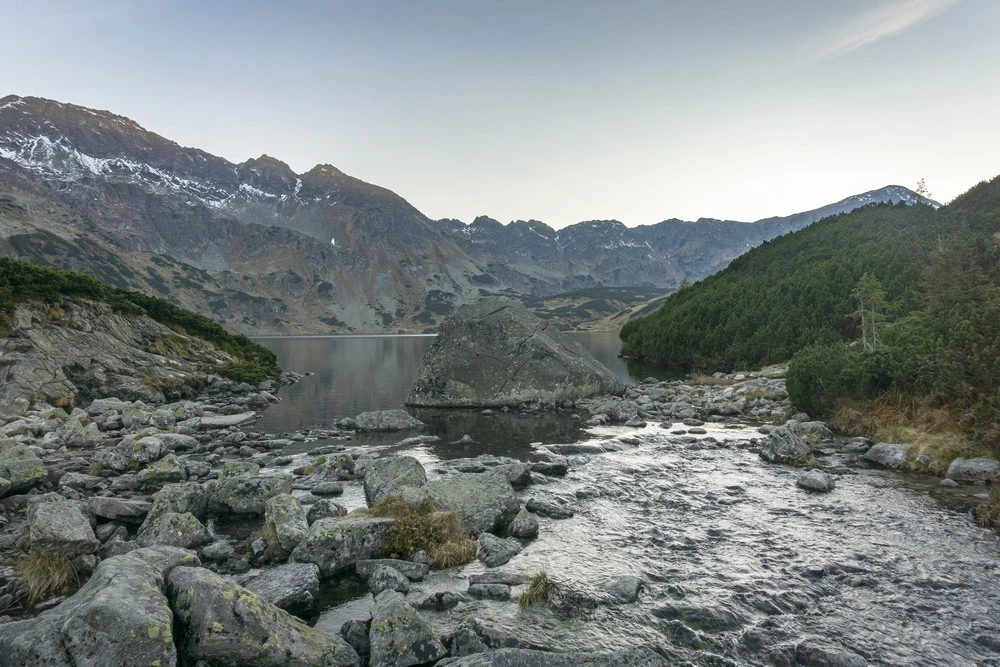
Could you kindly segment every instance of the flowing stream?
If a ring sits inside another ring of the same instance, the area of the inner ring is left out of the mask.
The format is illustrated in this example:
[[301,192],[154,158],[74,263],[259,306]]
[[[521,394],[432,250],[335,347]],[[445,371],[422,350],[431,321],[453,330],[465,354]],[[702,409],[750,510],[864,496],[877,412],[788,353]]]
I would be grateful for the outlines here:
[[[654,423],[644,428],[602,427],[585,431],[564,419],[507,415],[486,420],[466,413],[445,413],[426,432],[442,435],[442,442],[398,450],[419,458],[433,478],[452,460],[487,453],[533,459],[537,444],[615,440],[627,444],[619,451],[571,458],[570,474],[518,492],[523,502],[532,497],[561,500],[576,510],[572,519],[558,520],[539,517],[540,533],[503,570],[531,575],[542,569],[564,589],[602,602],[596,608],[568,614],[548,604],[522,610],[516,603],[469,599],[448,612],[422,612],[443,635],[467,617],[493,617],[524,640],[564,650],[599,651],[649,643],[682,647],[700,664],[722,664],[707,654],[723,655],[739,664],[882,664],[951,665],[1000,664],[999,536],[974,524],[967,510],[976,488],[942,489],[935,478],[869,469],[839,454],[835,490],[815,495],[796,487],[797,468],[764,463],[749,447],[760,435],[753,427],[707,425],[707,434],[676,436]],[[364,584],[349,575],[327,584],[315,625],[332,633],[348,618],[365,618],[373,602]],[[414,586],[407,599],[417,601],[434,591],[465,592],[469,576],[485,569],[479,562],[435,574]],[[620,575],[637,575],[646,583],[637,603],[604,604],[606,585]],[[295,414],[312,414],[294,398],[310,391],[308,378],[282,396]],[[365,505],[359,482],[348,482],[342,501],[351,510]],[[472,430],[480,445],[459,447],[447,443]],[[323,370],[290,363],[277,345],[281,363],[291,370]],[[391,448],[392,438],[348,444]],[[364,410],[398,406],[366,405]]]

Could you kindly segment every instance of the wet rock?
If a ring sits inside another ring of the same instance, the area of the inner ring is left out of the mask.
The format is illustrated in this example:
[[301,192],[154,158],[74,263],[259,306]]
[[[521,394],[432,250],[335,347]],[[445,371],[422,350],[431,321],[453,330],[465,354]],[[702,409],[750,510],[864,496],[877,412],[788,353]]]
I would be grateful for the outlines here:
[[179,658],[188,665],[201,661],[213,665],[239,667],[250,665],[360,665],[356,652],[340,638],[313,629],[234,581],[203,568],[175,567],[168,576],[168,591],[177,624]]
[[405,576],[411,581],[422,581],[427,575],[430,567],[424,563],[391,559],[370,559],[368,560],[360,560],[355,563],[356,571],[359,577],[366,580],[371,576],[374,571],[381,567],[391,567]]
[[452,608],[467,599],[463,595],[446,591],[433,593],[416,605],[417,609],[436,611],[441,612]]
[[552,403],[600,394],[621,394],[624,388],[616,376],[598,362],[576,341],[528,312],[524,307],[512,301],[485,299],[477,303],[459,308],[442,326],[438,336],[425,356],[407,401],[408,405],[431,407],[484,407],[515,406],[534,401]]
[[521,551],[521,545],[514,538],[502,539],[490,533],[484,532],[479,535],[476,557],[488,567],[498,567],[507,563]]
[[289,474],[277,476],[255,476],[230,478],[219,484],[215,491],[208,498],[208,511],[215,514],[264,514],[267,500],[279,494],[287,494],[291,492],[292,478]]
[[217,478],[220,483],[230,479],[241,477],[253,477],[258,475],[260,471],[260,466],[256,463],[249,461],[226,461],[220,470]]
[[808,457],[810,453],[809,447],[790,430],[785,427],[778,427],[771,432],[764,441],[760,453],[760,457],[772,463],[793,464]]
[[368,560],[382,555],[382,544],[394,523],[392,518],[348,518],[342,519],[329,518],[318,520],[310,526],[308,534],[293,551],[290,562],[310,562],[319,565],[321,576],[328,577],[350,566],[359,560]]
[[905,463],[907,456],[908,444],[882,443],[877,443],[870,448],[867,452],[860,457],[861,459],[885,468],[898,469]]
[[208,495],[203,486],[196,482],[184,482],[182,483],[168,484],[151,496],[152,505],[149,509],[146,519],[148,521],[164,513],[173,512],[181,514],[190,513],[200,520],[205,519],[207,512]]
[[320,583],[318,566],[311,563],[292,563],[270,568],[246,581],[244,586],[271,604],[294,613],[306,611],[310,609],[319,593]]
[[327,499],[320,499],[310,505],[306,515],[307,522],[310,526],[317,521],[324,518],[336,517],[340,517],[344,516],[348,513],[346,508],[338,503]]
[[312,488],[311,492],[317,496],[339,496],[343,494],[344,490],[343,485],[338,482],[321,482]]
[[515,517],[520,508],[520,504],[506,476],[501,473],[492,471],[481,474],[469,474],[461,473],[429,482],[415,493],[409,490],[403,494],[407,499],[429,497],[439,511],[454,511],[461,517],[463,530],[474,535],[504,527]]
[[9,495],[25,491],[46,480],[48,474],[41,460],[26,445],[14,445],[5,447],[0,452],[0,477],[8,482],[2,495]]
[[190,513],[179,514],[172,512],[165,512],[144,523],[137,535],[135,541],[139,547],[160,546],[170,546],[188,549],[195,549],[212,541],[212,537],[205,526],[195,517]]
[[373,460],[366,464],[364,475],[364,488],[366,500],[370,506],[385,498],[399,495],[399,488],[405,486],[422,487],[427,481],[426,473],[423,467],[415,458],[408,456],[392,456]]
[[792,431],[796,435],[805,440],[812,442],[832,438],[834,433],[827,427],[826,423],[821,421],[798,421],[793,419],[786,422],[785,427]]
[[376,568],[367,579],[367,584],[372,595],[377,597],[381,592],[389,590],[399,592],[404,594],[410,591],[410,585],[409,581],[405,576],[395,569],[391,567],[383,565]]
[[945,478],[940,481],[939,485],[943,487],[957,487],[960,485],[953,480]]
[[488,652],[461,657],[447,663],[449,667],[637,667],[667,667],[671,663],[648,647],[638,647],[618,652],[601,654],[593,653],[555,653],[537,650],[514,648],[503,648]]
[[521,509],[508,527],[508,533],[512,536],[518,538],[524,538],[533,537],[538,534],[539,528],[537,519],[525,509]]
[[198,565],[198,560],[188,551],[168,547],[152,547],[105,560],[99,564],[91,577],[78,592],[57,607],[44,612],[34,619],[0,625],[0,645],[6,665],[47,665],[53,667],[76,667],[82,665],[176,665],[177,661],[173,630],[174,614],[162,590],[164,577],[179,565]]
[[92,554],[100,544],[92,529],[89,521],[83,513],[81,503],[64,499],[56,494],[48,494],[32,499],[28,506],[29,537],[31,553],[40,554],[62,555],[72,559],[79,556]]
[[605,449],[602,445],[595,443],[570,443],[572,444],[548,445],[546,448],[555,454],[560,455],[589,454],[588,455],[607,453]]
[[356,430],[363,432],[392,432],[425,427],[427,425],[416,419],[404,410],[381,410],[379,411],[365,412],[358,415],[354,418]]
[[272,525],[281,551],[286,554],[290,553],[305,537],[308,532],[308,526],[305,512],[295,497],[290,494],[280,494],[269,499],[265,506],[265,521]]
[[798,486],[809,491],[820,492],[828,492],[834,489],[835,484],[832,476],[825,472],[819,470],[813,469],[799,475],[797,482]]
[[573,509],[569,507],[550,500],[531,498],[526,502],[526,509],[535,514],[555,519],[567,519],[573,517],[575,513]]
[[531,471],[537,473],[548,476],[561,477],[567,474],[569,467],[568,459],[564,456],[554,456],[546,461],[536,462],[531,464]]
[[449,656],[456,657],[486,653],[495,650],[505,648],[524,648],[537,649],[541,647],[519,639],[510,631],[494,621],[480,618],[471,618],[462,622],[455,631],[444,638],[444,643],[449,649]]
[[377,597],[372,613],[372,619],[369,637],[371,648],[371,664],[389,667],[406,667],[431,663],[446,656],[446,649],[436,637],[431,626],[419,614],[413,607],[406,603],[402,595],[392,591],[385,591]]
[[505,601],[511,599],[511,589],[508,585],[497,583],[480,583],[470,585],[467,592],[470,596],[481,599],[487,599],[501,601]]
[[529,576],[508,571],[498,570],[492,570],[477,574],[470,575],[469,580],[470,584],[503,584],[507,586],[514,586],[526,583],[531,580]]
[[528,464],[520,462],[514,462],[516,463],[504,464],[495,467],[494,471],[505,476],[508,480],[513,488],[518,489],[527,488],[531,482],[531,468]]
[[833,647],[813,641],[808,641],[798,644],[795,648],[795,665],[811,665],[835,667],[864,667],[868,666],[868,661],[856,654],[839,647]]
[[948,479],[958,482],[966,482],[973,483],[990,481],[1000,470],[1000,463],[997,459],[986,457],[978,457],[969,459],[957,458],[950,464],[945,476]]
[[621,576],[612,581],[608,586],[607,591],[609,600],[614,603],[631,603],[638,600],[639,594],[644,585],[642,580],[638,577],[632,576]]

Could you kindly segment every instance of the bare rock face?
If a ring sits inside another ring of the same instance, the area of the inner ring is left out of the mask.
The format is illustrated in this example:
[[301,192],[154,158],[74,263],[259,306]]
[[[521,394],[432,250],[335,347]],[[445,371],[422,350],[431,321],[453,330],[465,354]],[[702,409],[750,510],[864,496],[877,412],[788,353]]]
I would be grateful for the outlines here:
[[603,394],[620,394],[625,389],[620,380],[573,339],[529,313],[518,303],[499,299],[484,299],[475,304],[460,308],[442,327],[437,339],[425,356],[416,381],[407,400],[407,405],[423,407],[488,407],[517,406],[532,401],[559,402]]

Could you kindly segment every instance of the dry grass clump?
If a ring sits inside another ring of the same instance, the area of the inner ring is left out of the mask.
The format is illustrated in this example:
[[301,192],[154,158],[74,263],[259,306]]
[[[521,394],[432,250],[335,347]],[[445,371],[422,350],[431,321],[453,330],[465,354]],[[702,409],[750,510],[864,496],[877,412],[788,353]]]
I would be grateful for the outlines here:
[[992,478],[988,500],[974,508],[973,512],[979,524],[984,527],[1000,528],[1000,474],[995,474]]
[[318,455],[310,465],[304,468],[303,473],[305,475],[310,475],[316,471],[319,467],[327,462],[326,456],[322,455]]
[[383,499],[370,508],[353,512],[350,516],[390,517],[395,519],[395,523],[383,544],[383,549],[393,557],[407,558],[418,551],[426,551],[441,569],[469,562],[475,558],[477,543],[462,530],[461,519],[455,512],[438,512],[430,499],[424,499],[416,509],[401,498],[396,496]]
[[930,469],[935,472],[943,472],[955,457],[993,456],[987,449],[977,445],[964,433],[960,422],[953,412],[930,397],[909,395],[896,390],[878,398],[868,405],[848,401],[840,407],[829,422],[830,426],[836,430],[854,436],[865,436],[884,442],[910,443],[909,457],[928,456],[933,462]]
[[40,554],[29,554],[22,555],[15,567],[16,572],[21,586],[27,596],[29,605],[60,591],[69,584],[77,581],[77,574],[75,569],[68,558],[62,555]]
[[262,553],[256,557],[256,561],[266,563],[286,561],[291,554],[281,547],[276,530],[275,524],[269,520],[264,523],[261,529],[248,538],[246,544],[251,553],[250,545],[258,539],[263,539],[266,546]]
[[521,592],[518,598],[518,604],[522,607],[529,607],[549,601],[558,591],[557,585],[547,577],[547,573],[541,569],[529,582],[526,589]]

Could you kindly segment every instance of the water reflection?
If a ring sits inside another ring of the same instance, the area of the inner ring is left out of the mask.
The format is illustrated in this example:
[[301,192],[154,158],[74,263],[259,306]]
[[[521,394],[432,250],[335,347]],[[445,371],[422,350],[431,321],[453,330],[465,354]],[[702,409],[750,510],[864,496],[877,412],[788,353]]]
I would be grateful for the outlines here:
[[[370,410],[402,408],[426,352],[434,340],[434,336],[385,336],[288,337],[260,338],[254,339],[275,352],[282,368],[299,372],[312,372],[316,374],[280,391],[282,402],[268,409],[256,427],[262,430],[277,433],[311,427],[329,426],[341,418]],[[640,379],[656,374],[656,370],[626,362],[618,357],[620,342],[616,332],[573,332],[573,336],[601,362],[625,381]],[[486,424],[477,427],[495,432],[526,433],[534,429],[555,427],[534,425],[529,428],[501,426],[497,430]],[[476,428],[471,419],[458,419],[463,425],[448,426],[448,433],[461,428],[474,437]],[[529,435],[513,435],[512,445],[543,439]]]

